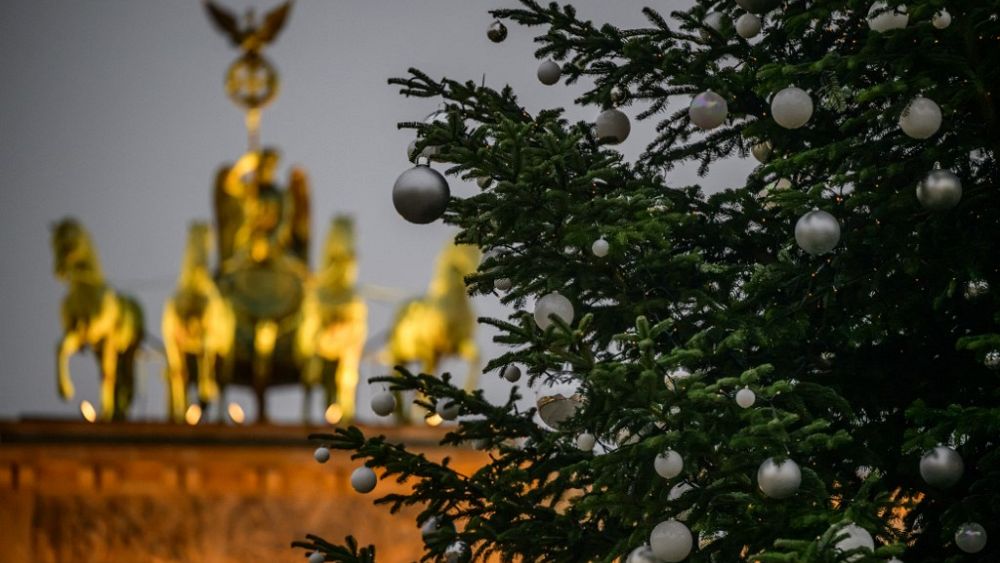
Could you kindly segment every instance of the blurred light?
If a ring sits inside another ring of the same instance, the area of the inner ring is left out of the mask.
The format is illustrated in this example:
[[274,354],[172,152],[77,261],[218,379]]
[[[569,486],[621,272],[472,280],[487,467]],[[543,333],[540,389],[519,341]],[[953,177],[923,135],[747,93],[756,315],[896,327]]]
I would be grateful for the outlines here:
[[196,425],[200,421],[202,414],[202,410],[199,404],[192,404],[187,408],[185,415],[185,420],[187,424],[192,425]]
[[236,424],[243,424],[245,421],[245,414],[242,408],[239,404],[235,403],[229,403],[227,410],[230,420]]
[[97,413],[95,408],[88,400],[83,400],[80,405],[80,412],[86,422],[94,423],[97,419]]
[[340,422],[343,416],[343,410],[341,406],[337,404],[332,404],[328,406],[325,412],[325,419],[329,424],[334,425]]
[[426,424],[433,427],[437,426],[441,424],[443,420],[439,414],[435,413],[425,419]]

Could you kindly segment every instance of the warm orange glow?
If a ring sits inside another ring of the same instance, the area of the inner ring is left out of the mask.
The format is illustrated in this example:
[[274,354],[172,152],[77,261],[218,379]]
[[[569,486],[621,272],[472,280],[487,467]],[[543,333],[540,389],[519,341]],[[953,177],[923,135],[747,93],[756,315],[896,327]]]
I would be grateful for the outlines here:
[[80,411],[85,421],[93,423],[97,420],[97,413],[95,408],[88,400],[83,400],[80,405]]
[[244,411],[240,405],[236,403],[230,403],[227,409],[228,417],[229,415],[230,420],[236,424],[243,424],[245,421],[245,415]]
[[443,420],[441,416],[436,413],[424,419],[428,426],[435,427],[441,424]]
[[340,422],[343,416],[343,411],[342,407],[338,404],[331,404],[325,411],[325,419],[330,425],[335,425]]
[[186,423],[193,426],[198,424],[202,415],[202,410],[199,404],[193,404],[188,407],[185,413],[185,419]]

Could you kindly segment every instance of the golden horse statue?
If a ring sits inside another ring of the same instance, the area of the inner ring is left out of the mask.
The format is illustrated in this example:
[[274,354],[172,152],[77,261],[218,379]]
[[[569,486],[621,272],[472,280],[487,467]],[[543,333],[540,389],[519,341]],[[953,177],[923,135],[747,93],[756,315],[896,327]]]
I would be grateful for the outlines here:
[[[387,344],[381,355],[383,362],[389,365],[403,365],[418,361],[424,374],[436,374],[441,359],[451,356],[459,357],[469,362],[469,370],[465,382],[466,391],[474,390],[478,384],[479,352],[475,339],[476,319],[464,280],[478,268],[480,253],[479,248],[469,245],[458,245],[450,241],[437,258],[435,273],[425,296],[409,301],[400,307],[390,330]],[[403,406],[402,398],[397,396],[397,414],[403,420],[409,420],[410,414]]]
[[228,381],[232,379],[236,322],[232,307],[221,295],[209,269],[209,259],[212,245],[211,230],[206,222],[193,222],[189,227],[187,244],[175,293],[164,305],[162,321],[162,334],[167,364],[165,372],[168,400],[168,416],[175,422],[183,422],[189,404],[188,391],[192,372],[196,373],[199,400],[202,406],[217,399],[219,394],[217,380]]
[[314,275],[303,304],[302,321],[297,332],[296,351],[306,391],[303,415],[308,423],[308,408],[312,389],[321,383],[326,393],[327,420],[333,422],[341,419],[352,420],[355,413],[355,397],[361,359],[367,333],[367,306],[356,290],[357,272],[353,221],[347,217],[333,218],[325,244],[320,270]]
[[52,244],[55,260],[55,274],[68,285],[68,292],[62,303],[61,310],[63,335],[57,347],[57,379],[59,395],[66,400],[72,399],[74,392],[69,370],[69,358],[80,349],[91,348],[95,353],[101,378],[101,420],[124,420],[134,394],[135,356],[143,338],[143,317],[141,307],[134,299],[117,293],[105,282],[96,250],[86,230],[75,219],[65,218],[53,227]]

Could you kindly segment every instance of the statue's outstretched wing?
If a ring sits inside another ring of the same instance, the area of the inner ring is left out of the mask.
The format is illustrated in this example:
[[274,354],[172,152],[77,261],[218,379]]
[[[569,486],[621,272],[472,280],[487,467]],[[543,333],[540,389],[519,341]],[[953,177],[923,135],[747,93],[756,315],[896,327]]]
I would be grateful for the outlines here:
[[233,45],[239,47],[242,41],[242,32],[237,17],[230,11],[220,6],[211,0],[204,0],[204,4],[208,13],[210,18],[219,30],[231,38]]
[[266,44],[272,42],[277,36],[283,27],[286,21],[292,5],[293,0],[287,0],[283,4],[271,11],[265,16],[264,21],[257,33],[258,38],[261,44]]
[[309,264],[309,255],[311,234],[310,219],[310,191],[308,175],[303,168],[293,167],[290,172],[288,189],[291,201],[290,226],[290,250],[305,263]]

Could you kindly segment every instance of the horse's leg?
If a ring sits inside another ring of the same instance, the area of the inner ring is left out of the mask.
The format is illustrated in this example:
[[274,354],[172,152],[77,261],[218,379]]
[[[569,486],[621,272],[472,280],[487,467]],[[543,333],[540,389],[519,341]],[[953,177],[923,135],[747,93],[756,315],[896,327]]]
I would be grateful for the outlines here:
[[480,359],[478,347],[474,340],[469,339],[462,342],[459,346],[458,355],[468,362],[468,371],[464,385],[464,389],[467,393],[471,393],[478,388],[478,379],[480,371]]
[[75,331],[67,331],[57,345],[57,385],[60,396],[65,400],[72,399],[75,393],[74,386],[71,380],[69,369],[69,358],[79,350],[82,342],[80,335]]
[[119,405],[116,402],[117,366],[118,355],[112,342],[107,339],[100,347],[100,365],[102,374],[101,389],[101,411],[100,416],[102,420],[109,421],[118,418],[120,414],[124,416],[124,410],[119,414]]
[[186,368],[184,356],[177,341],[178,322],[171,300],[164,308],[162,325],[164,350],[166,361],[165,377],[167,385],[168,416],[176,423],[183,422],[186,398],[186,379],[185,372]]
[[359,372],[362,350],[362,346],[356,346],[349,349],[344,350],[338,362],[335,375],[336,399],[342,409],[343,421],[352,421],[355,415],[356,407],[356,390],[360,376]]

